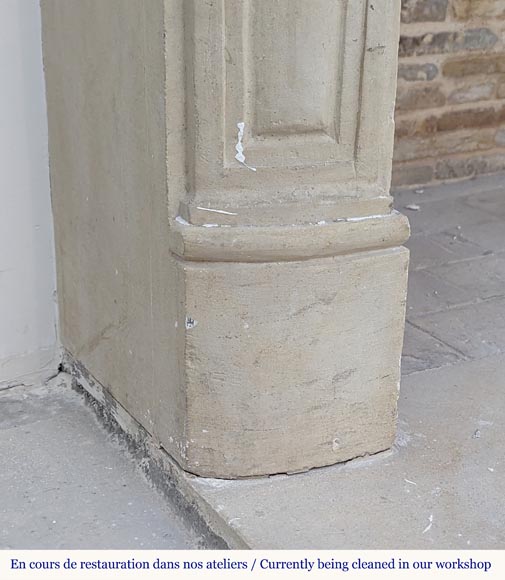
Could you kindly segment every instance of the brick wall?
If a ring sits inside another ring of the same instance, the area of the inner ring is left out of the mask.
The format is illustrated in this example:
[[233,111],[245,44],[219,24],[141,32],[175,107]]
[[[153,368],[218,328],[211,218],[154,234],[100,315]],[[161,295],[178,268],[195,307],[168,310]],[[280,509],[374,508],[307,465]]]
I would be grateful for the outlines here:
[[467,178],[477,174],[505,170],[505,0],[402,0],[402,21],[396,114],[396,140],[393,173],[393,185],[410,185]]

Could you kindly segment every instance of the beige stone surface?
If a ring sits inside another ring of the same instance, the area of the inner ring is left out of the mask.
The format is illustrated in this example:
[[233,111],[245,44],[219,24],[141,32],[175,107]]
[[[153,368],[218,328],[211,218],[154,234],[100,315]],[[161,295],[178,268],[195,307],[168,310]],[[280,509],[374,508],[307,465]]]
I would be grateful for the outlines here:
[[271,3],[157,0],[147,3],[89,0],[46,0],[42,3],[53,197],[55,213],[62,342],[71,355],[114,396],[186,470],[218,477],[237,477],[307,469],[388,448],[394,436],[408,253],[400,247],[409,235],[407,219],[391,209],[389,192],[400,1],[344,2],[301,0]]
[[187,481],[200,496],[200,503],[212,511],[207,517],[232,547],[256,549],[321,550],[460,550],[501,550],[505,541],[505,510],[503,504],[505,486],[503,448],[504,428],[503,391],[505,367],[504,355],[464,363],[444,368],[416,373],[404,378],[401,395],[399,433],[392,451],[366,458],[293,476],[280,476],[247,481],[220,482],[212,479],[194,478]]
[[187,418],[188,432],[187,465],[190,471],[207,476],[232,476],[299,471],[387,449],[393,442],[396,426],[396,406],[400,376],[399,357],[403,337],[405,290],[408,253],[404,248],[300,262],[253,264],[180,264],[185,276],[187,315],[192,322],[184,333],[186,342]]
[[166,146],[163,2],[156,0],[147,3],[88,0],[46,1],[42,2],[44,62],[47,89],[52,200],[54,210],[60,319],[60,334],[63,345],[172,453],[177,456],[184,429],[186,396],[179,375],[182,348],[176,342],[174,322],[177,318],[177,278],[170,252],[167,210],[165,151]]

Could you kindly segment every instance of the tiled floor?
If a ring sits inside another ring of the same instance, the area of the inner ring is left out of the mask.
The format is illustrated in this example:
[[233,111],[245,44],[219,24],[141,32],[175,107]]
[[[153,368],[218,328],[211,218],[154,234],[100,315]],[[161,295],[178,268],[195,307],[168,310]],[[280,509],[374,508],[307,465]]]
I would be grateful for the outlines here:
[[[409,216],[413,235],[407,244],[411,251],[407,320],[403,360],[403,375],[505,352],[505,174],[473,180],[465,183],[399,192],[395,193],[395,206]],[[420,208],[413,211],[409,206]]]

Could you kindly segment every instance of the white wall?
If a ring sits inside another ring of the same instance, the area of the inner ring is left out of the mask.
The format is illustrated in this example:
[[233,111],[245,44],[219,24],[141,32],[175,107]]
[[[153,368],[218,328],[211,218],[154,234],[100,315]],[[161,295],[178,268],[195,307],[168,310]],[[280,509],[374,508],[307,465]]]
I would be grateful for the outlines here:
[[51,374],[56,371],[58,363],[53,227],[50,200],[46,111],[41,46],[40,8],[38,0],[0,0],[0,385],[19,381],[33,373]]

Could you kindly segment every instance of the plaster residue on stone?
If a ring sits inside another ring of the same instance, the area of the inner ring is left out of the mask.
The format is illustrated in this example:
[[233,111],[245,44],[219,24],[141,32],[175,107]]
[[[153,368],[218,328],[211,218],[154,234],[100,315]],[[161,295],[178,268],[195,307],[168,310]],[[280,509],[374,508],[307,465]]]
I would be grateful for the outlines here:
[[197,209],[210,212],[217,213],[225,215],[235,216],[239,214],[231,212],[230,212],[223,210],[215,209],[211,208],[207,208],[199,206],[197,206]]
[[428,532],[431,528],[433,524],[433,515],[432,513],[429,517],[429,522],[425,529],[424,529],[422,533],[424,534]]
[[256,168],[249,166],[246,162],[244,153],[243,140],[244,134],[245,124],[246,123],[242,122],[237,123],[238,131],[238,138],[237,143],[235,148],[237,152],[235,159],[244,165],[244,166],[253,171],[256,171]]
[[355,217],[342,218],[341,220],[337,219],[336,221],[357,222],[358,222],[375,219],[382,219],[388,216],[377,214],[376,215],[372,215]]

